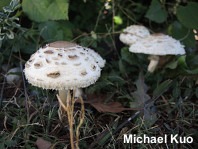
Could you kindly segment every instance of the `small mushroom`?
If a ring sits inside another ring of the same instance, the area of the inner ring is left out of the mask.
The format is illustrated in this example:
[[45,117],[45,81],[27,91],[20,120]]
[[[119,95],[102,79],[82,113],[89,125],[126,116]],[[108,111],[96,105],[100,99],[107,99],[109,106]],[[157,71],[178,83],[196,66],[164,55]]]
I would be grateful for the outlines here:
[[139,40],[149,35],[150,35],[150,33],[148,29],[144,26],[140,25],[132,25],[123,30],[122,34],[121,32],[119,39],[120,37],[120,41],[121,41],[125,44],[130,46],[135,43]]
[[161,33],[156,33],[158,34],[152,34],[138,41],[134,44],[130,46],[129,51],[135,53],[142,53],[152,55],[149,57],[150,63],[148,67],[148,72],[154,72],[155,69],[158,64],[160,57],[158,56],[173,55],[182,55],[186,53],[183,45],[177,40],[167,35],[165,35]]
[[21,76],[16,74],[17,73],[21,72],[21,71],[20,67],[16,67],[11,69],[7,72],[6,77],[6,79],[7,83],[11,84],[12,83],[17,83],[21,78]]

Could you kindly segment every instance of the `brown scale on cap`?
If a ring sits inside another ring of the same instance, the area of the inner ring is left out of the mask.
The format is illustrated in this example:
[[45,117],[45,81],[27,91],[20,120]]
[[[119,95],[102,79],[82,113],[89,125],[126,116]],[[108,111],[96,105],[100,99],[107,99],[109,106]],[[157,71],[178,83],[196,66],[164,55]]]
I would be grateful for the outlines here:
[[96,66],[92,64],[91,66],[93,70],[96,70]]
[[55,71],[57,72],[54,72],[47,74],[47,77],[54,78],[56,78],[60,76],[60,72],[59,71]]
[[76,51],[76,49],[73,48],[66,50],[71,52],[72,51]]
[[48,64],[51,62],[47,59],[45,59]]
[[80,58],[76,55],[68,55],[68,58],[74,60],[78,58]]
[[85,61],[88,61],[90,59],[87,57],[86,56]]
[[53,60],[58,60],[60,58],[56,57],[52,57]]
[[81,65],[81,63],[80,63],[76,63],[72,65],[77,66]]
[[30,68],[31,66],[30,65],[26,63],[25,66],[26,68]]
[[48,50],[43,52],[46,54],[51,54],[55,53],[51,50]]
[[89,51],[85,48],[83,48],[83,50],[88,52]]
[[34,59],[31,59],[27,62],[32,63],[33,63]]
[[58,56],[60,57],[64,56],[60,53],[58,53]]
[[81,55],[85,55],[85,53],[81,52],[80,53]]
[[67,65],[67,63],[63,62],[60,63],[63,65]]
[[38,63],[34,63],[34,67],[37,69],[41,68],[42,67],[42,63],[40,62],[36,62]]
[[52,43],[51,44],[50,42],[49,47],[60,48],[69,48],[77,46],[75,45],[77,44],[65,41],[57,41]]
[[80,74],[81,76],[85,76],[87,74],[86,70],[82,71]]

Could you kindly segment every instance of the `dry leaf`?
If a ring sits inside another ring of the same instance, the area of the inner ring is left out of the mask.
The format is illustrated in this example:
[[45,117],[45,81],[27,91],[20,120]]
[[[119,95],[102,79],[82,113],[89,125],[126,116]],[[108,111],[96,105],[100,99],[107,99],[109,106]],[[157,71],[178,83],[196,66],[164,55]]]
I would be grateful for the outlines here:
[[52,145],[51,143],[39,137],[38,136],[36,143],[36,144],[38,148],[39,149],[50,149]]
[[158,64],[158,68],[160,68],[161,69],[167,62],[171,61],[172,56],[160,56],[160,59]]
[[[84,101],[84,103],[88,103],[92,105],[97,111],[102,112],[106,112],[117,113],[121,112],[125,110],[136,110],[138,109],[132,108],[124,108],[121,103],[112,101],[113,102],[107,103],[105,103],[104,100],[106,99],[106,95],[99,95],[101,96],[92,95],[88,94],[87,97],[88,95],[88,100]],[[79,98],[77,101],[78,102],[80,102]]]

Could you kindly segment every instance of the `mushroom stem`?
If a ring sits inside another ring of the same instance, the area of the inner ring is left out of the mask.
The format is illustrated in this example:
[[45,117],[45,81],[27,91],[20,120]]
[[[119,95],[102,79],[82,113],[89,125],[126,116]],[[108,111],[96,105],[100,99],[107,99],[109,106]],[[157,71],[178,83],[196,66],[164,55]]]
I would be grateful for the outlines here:
[[83,92],[82,88],[76,88],[75,91],[75,98],[79,98],[83,96]]
[[[64,105],[66,105],[66,102],[68,90],[59,90],[58,93],[60,98]],[[79,98],[83,96],[83,92],[82,88],[76,88],[75,91],[74,96],[75,98]],[[65,111],[63,107],[59,106],[59,112],[58,110],[59,118],[62,122],[64,114]]]
[[[62,103],[64,104],[62,105],[66,105],[66,102],[68,90],[58,90],[58,94]],[[59,108],[58,112],[59,118],[62,122],[64,114],[65,112],[65,108],[64,110],[63,106],[61,106],[60,100],[59,102]]]
[[[83,92],[82,88],[76,88],[75,91],[75,96],[73,97],[78,98],[83,96]],[[66,99],[68,90],[59,90],[58,93],[59,91],[59,95],[61,99]],[[63,100],[63,102],[64,102],[64,101]]]
[[149,72],[153,73],[155,69],[159,62],[159,59],[160,57],[156,55],[152,55],[150,56],[149,56],[148,60],[149,58],[150,62],[148,68],[148,72]]
[[[60,105],[59,110],[59,114],[60,112],[59,119],[60,117],[62,121],[62,115],[65,110],[67,113],[68,119],[70,131],[70,136],[71,148],[74,149],[73,134],[73,129],[74,119],[73,115],[74,109],[75,97],[76,93],[75,95],[75,90],[73,90],[73,96],[71,97],[70,91],[63,90],[59,90],[59,95],[57,95],[57,97],[59,101]],[[83,122],[85,116],[84,107],[84,103],[82,97],[81,98],[80,94],[78,98],[80,99],[81,105],[80,121],[79,123],[76,130],[76,148],[80,148],[78,147],[79,143],[79,129]]]

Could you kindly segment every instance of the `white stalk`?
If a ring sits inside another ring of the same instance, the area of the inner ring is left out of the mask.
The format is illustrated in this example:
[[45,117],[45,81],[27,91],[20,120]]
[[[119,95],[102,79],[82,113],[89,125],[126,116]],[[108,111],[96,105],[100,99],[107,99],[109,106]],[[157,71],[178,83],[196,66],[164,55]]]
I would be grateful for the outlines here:
[[81,88],[76,88],[75,92],[75,96],[73,97],[78,98],[83,96],[83,89]]
[[66,102],[68,90],[58,90],[58,93],[61,100],[64,104],[65,106],[66,104]]
[[[58,94],[60,98],[60,99],[65,106],[66,106],[66,103],[68,90],[58,90]],[[64,109],[61,105],[59,101],[59,106],[58,115],[60,120],[62,121],[64,114],[65,110]]]
[[159,60],[159,56],[155,55],[153,55],[149,57],[150,62],[148,68],[148,72],[149,72],[153,73],[156,68],[157,64],[158,66]]

